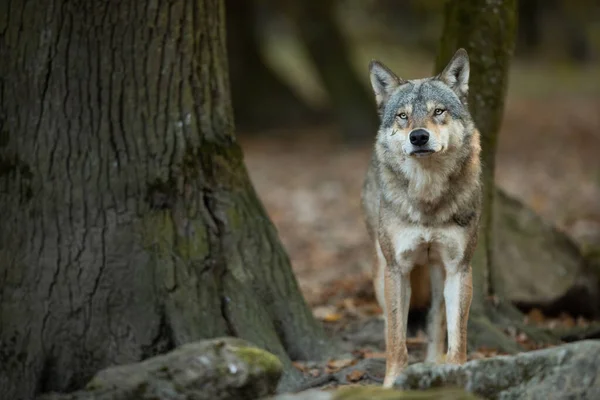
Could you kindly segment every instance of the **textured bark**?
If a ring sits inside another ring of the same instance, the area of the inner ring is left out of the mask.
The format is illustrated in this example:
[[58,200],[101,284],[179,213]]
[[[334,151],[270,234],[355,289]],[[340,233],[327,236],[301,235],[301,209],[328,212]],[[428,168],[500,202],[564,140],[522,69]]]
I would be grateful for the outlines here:
[[494,184],[494,174],[497,137],[503,116],[505,95],[508,83],[509,67],[514,48],[516,36],[516,0],[465,0],[446,2],[445,21],[441,44],[436,62],[436,72],[440,72],[457,49],[461,47],[465,48],[469,55],[471,67],[469,89],[469,107],[481,134],[484,194],[484,203],[479,234],[479,242],[473,263],[474,306],[483,301],[484,297],[494,293],[492,274],[493,274],[493,240],[492,219],[495,189]]
[[[92,2],[61,0],[40,2],[0,0],[0,211],[0,393],[7,399],[27,399],[47,390],[67,391],[81,387],[100,367],[137,361],[191,341],[225,335],[242,337],[275,354],[289,367],[290,358],[319,358],[327,353],[324,335],[302,298],[278,237],[251,185],[233,132],[224,31],[224,9],[221,0],[199,0]],[[283,382],[294,381],[289,372]]]
[[352,141],[368,140],[374,137],[378,126],[376,110],[370,94],[365,86],[358,78],[352,66],[349,49],[336,22],[334,10],[335,2],[331,0],[306,0],[302,1],[285,1],[285,6],[297,29],[300,37],[315,67],[321,81],[326,89],[336,114],[337,122],[345,139]]
[[257,18],[257,0],[227,0],[226,4],[227,24],[227,45],[230,64],[230,73],[232,85],[232,100],[236,125],[243,130],[253,132],[263,129],[289,127],[296,127],[318,122],[324,120],[325,114],[314,109],[310,106],[283,81],[267,64],[260,50],[259,28]]

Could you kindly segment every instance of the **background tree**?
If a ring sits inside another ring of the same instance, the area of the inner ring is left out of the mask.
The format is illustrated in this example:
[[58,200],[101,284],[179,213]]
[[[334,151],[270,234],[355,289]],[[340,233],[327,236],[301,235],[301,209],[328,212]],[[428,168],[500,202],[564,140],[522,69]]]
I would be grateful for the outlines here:
[[508,72],[515,44],[517,23],[516,0],[467,0],[459,2],[452,1],[446,2],[445,20],[441,43],[436,62],[436,74],[441,71],[457,48],[464,47],[469,55],[471,67],[469,90],[469,106],[477,126],[481,133],[484,194],[484,202],[479,235],[479,243],[473,259],[473,282],[474,290],[469,327],[471,345],[486,345],[509,352],[517,351],[520,347],[512,339],[505,335],[499,327],[513,326],[541,340],[550,341],[554,339],[523,324],[520,312],[509,303],[502,299],[502,293],[496,290],[494,246],[494,206],[496,191],[494,180],[496,144],[503,116],[505,95],[508,83]]
[[232,101],[236,125],[240,129],[253,132],[271,128],[296,127],[323,121],[327,110],[316,110],[309,105],[279,76],[270,68],[261,51],[260,34],[258,23],[258,5],[263,6],[262,11],[273,17],[271,7],[265,7],[265,1],[258,4],[256,0],[239,1],[235,0],[226,0],[227,36],[227,46],[232,86]]
[[[228,77],[223,2],[219,0],[175,0],[167,2],[84,2],[69,0],[36,3],[1,0],[0,5],[0,145],[0,349],[0,392],[6,399],[27,399],[47,390],[68,391],[82,386],[99,368],[143,359],[187,342],[224,335],[242,337],[278,355],[289,368],[291,359],[318,359],[328,354],[331,348],[301,296],[286,254],[251,184],[233,130]],[[291,386],[298,377],[289,370],[281,385]]]
[[352,66],[350,49],[336,21],[335,14],[336,0],[307,0],[305,1],[290,1],[284,2],[284,6],[294,25],[305,48],[330,99],[338,125],[344,138],[349,141],[365,140],[374,138],[378,126],[377,117],[370,94],[365,85],[358,77]]

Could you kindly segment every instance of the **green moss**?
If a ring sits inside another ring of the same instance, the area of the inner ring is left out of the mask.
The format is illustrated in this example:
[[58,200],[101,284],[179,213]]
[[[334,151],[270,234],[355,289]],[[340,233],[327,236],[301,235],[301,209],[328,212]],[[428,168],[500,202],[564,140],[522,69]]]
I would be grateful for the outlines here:
[[95,378],[94,378],[89,382],[88,382],[84,389],[90,391],[97,391],[101,390],[105,388],[103,384],[102,386],[102,381]]
[[269,373],[281,374],[283,367],[282,362],[274,355],[264,350],[253,347],[235,347],[230,350],[241,359],[245,363],[249,366]]
[[176,254],[186,260],[192,261],[195,260],[203,260],[208,254],[210,250],[208,241],[209,241],[206,231],[206,226],[199,220],[196,219],[188,221],[187,231],[190,232],[189,236],[177,236],[175,247]]
[[449,388],[438,389],[422,391],[403,391],[387,389],[377,386],[371,386],[369,387],[357,387],[343,388],[335,392],[332,400],[424,400],[474,400],[480,398],[461,389]]
[[166,211],[157,211],[155,212],[151,212],[145,215],[139,228],[141,235],[143,247],[154,252],[161,257],[166,257],[172,255],[173,249],[173,241],[174,227],[170,212]]

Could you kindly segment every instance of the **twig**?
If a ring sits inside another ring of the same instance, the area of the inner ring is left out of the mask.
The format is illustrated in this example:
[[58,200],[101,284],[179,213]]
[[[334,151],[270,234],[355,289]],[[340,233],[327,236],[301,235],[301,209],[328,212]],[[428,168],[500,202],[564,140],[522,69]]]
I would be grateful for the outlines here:
[[308,381],[301,385],[299,387],[295,392],[299,392],[318,387],[334,381],[338,381],[337,377],[333,374],[326,374],[313,379]]

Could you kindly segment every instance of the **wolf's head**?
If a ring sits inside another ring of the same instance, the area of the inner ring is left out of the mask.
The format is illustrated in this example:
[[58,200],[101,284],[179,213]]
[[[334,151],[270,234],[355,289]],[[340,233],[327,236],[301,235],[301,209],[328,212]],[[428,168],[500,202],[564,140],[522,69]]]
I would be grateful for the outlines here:
[[378,61],[372,61],[370,65],[370,79],[375,95],[381,122],[377,140],[387,151],[409,157],[420,158],[452,151],[461,147],[465,138],[472,129],[472,119],[468,111],[467,102],[469,71],[469,61],[467,53],[464,49],[459,49],[441,74],[433,77],[415,80],[403,80]]

